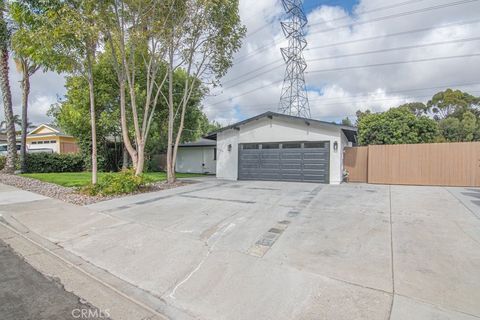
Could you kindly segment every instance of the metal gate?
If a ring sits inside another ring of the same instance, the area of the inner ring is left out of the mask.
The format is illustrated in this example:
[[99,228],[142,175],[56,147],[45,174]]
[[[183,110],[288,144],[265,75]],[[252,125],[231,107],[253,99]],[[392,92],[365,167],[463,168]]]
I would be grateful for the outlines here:
[[239,180],[258,180],[299,181],[323,183],[329,183],[329,164],[330,160],[329,153],[330,148],[328,140],[318,142],[294,142],[272,143],[252,143],[239,145]]

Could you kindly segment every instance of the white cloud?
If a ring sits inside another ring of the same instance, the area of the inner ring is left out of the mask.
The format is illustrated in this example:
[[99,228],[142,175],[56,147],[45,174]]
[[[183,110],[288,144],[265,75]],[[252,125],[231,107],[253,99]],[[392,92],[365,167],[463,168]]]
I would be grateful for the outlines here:
[[[393,8],[391,6],[402,1],[391,3],[379,0],[362,0],[351,15],[340,7],[322,6],[310,12],[308,16],[308,50],[304,52],[308,63],[306,78],[308,87],[319,89],[308,91],[312,116],[328,121],[354,115],[356,110],[368,108],[379,111],[410,101],[424,101],[443,88],[420,90],[414,89],[478,82],[478,68],[480,57],[454,59],[327,72],[313,72],[319,70],[440,57],[466,55],[480,52],[480,41],[462,42],[334,59],[315,61],[315,59],[375,50],[411,46],[478,37],[480,23],[459,25],[452,25],[459,22],[478,19],[480,3],[474,2],[393,18],[396,14],[452,3],[445,0],[423,0]],[[267,1],[241,0],[240,12],[244,23],[253,35],[246,37],[242,50],[237,54],[236,63],[225,78],[223,89],[214,91],[217,95],[205,100],[205,109],[209,118],[228,123],[269,110],[277,111],[284,70],[283,65],[265,74],[261,73],[276,66],[275,61],[281,59],[280,48],[286,44],[278,21],[283,9],[279,1]],[[428,31],[323,48],[316,47],[364,38],[413,30],[423,28],[437,28]],[[480,85],[458,88],[480,95]],[[393,17],[372,23],[359,23],[386,16]],[[322,30],[340,27],[353,22],[351,27],[322,32]],[[261,87],[262,89],[243,95],[241,94]],[[272,21],[268,28],[258,29]],[[388,6],[389,10],[373,10]],[[250,76],[238,77],[251,71]],[[267,50],[258,51],[265,46],[269,46]]]
[[[44,72],[40,69],[31,78],[31,90],[29,98],[29,122],[32,122],[33,124],[48,123],[52,121],[46,114],[51,105],[57,101],[57,97],[65,95],[64,81],[65,83],[64,76],[51,72]],[[12,101],[14,108],[14,114],[21,114],[21,106],[22,92],[20,84],[22,76],[16,69],[13,59],[10,59],[10,82],[12,94]],[[1,111],[0,119],[4,119],[3,110]],[[3,108],[3,100],[0,104]]]

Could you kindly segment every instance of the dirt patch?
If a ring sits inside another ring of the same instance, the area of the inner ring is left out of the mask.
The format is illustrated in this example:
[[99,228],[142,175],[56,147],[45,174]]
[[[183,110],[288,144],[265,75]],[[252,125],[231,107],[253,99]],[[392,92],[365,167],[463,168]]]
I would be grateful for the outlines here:
[[[12,186],[24,190],[40,194],[49,197],[58,199],[70,203],[78,205],[87,205],[103,201],[121,197],[126,195],[108,196],[90,196],[79,193],[78,189],[66,187],[34,179],[16,175],[0,174],[0,183]],[[134,193],[135,194],[146,193],[170,189],[186,185],[192,182],[178,181],[172,184],[168,184],[165,182],[157,182],[149,185]]]

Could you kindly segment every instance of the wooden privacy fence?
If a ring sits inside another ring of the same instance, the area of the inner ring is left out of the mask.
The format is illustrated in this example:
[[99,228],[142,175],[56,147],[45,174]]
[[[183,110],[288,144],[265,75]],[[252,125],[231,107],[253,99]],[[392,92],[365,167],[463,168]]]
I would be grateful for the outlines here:
[[480,187],[480,142],[461,143],[417,144],[411,145],[374,145],[366,147],[354,147],[345,149],[344,162],[344,167],[349,173],[349,182],[365,182],[375,184],[426,185],[437,186],[461,186]]

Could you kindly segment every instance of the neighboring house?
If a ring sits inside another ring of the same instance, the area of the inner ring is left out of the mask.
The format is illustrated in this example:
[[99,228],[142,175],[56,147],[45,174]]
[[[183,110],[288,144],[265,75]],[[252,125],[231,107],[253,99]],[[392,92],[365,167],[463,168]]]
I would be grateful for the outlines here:
[[63,132],[58,128],[52,125],[46,124],[41,124],[30,132],[27,136],[27,147],[30,152],[37,152],[43,150],[47,152],[51,152],[63,154],[72,153],[78,153],[80,150],[78,146],[77,141],[73,136],[68,135]]
[[217,140],[217,178],[233,180],[261,180],[302,181],[322,183],[338,184],[343,181],[343,147],[355,144],[357,129],[355,128],[312,119],[308,119],[271,112],[267,112],[257,116],[223,128],[205,137]]
[[179,145],[176,163],[176,171],[182,173],[193,173],[216,174],[216,140],[200,139],[196,141]]

